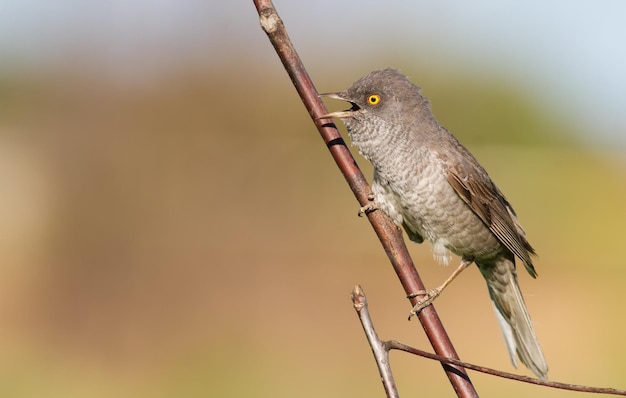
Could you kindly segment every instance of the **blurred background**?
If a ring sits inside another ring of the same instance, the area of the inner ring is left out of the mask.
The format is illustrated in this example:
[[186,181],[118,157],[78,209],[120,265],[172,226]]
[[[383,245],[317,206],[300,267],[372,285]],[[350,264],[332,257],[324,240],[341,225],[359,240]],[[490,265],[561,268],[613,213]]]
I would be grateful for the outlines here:
[[[252,2],[178,0],[144,1],[2,1],[0,13],[0,395],[8,397],[349,396],[376,397],[384,395],[371,353],[348,297],[354,284],[364,286],[380,338],[397,340],[430,350],[419,323],[405,321],[410,306],[367,221],[356,217],[358,207],[260,27]],[[515,5],[483,0],[466,4],[449,1],[274,2],[319,91],[338,91],[374,68],[392,66],[402,69],[429,96],[436,117],[475,154],[514,205],[537,253],[537,281],[520,269],[520,282],[555,381],[626,388],[626,344],[623,337],[626,268],[623,253],[626,218],[626,101],[625,2],[529,1]],[[482,278],[472,267],[437,300],[436,307],[462,359],[513,372]],[[454,396],[438,363],[393,352],[392,363],[401,394]],[[565,397],[572,395],[470,373],[480,395]],[[428,246],[411,244],[410,249],[427,287],[439,285],[453,269],[435,264]],[[371,166],[356,157],[369,178]],[[332,111],[346,105],[328,103]]]

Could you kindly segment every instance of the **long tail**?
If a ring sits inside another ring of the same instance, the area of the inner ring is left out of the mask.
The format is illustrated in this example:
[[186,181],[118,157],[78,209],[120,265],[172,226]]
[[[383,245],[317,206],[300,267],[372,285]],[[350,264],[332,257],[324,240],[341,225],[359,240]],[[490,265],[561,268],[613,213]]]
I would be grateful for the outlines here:
[[534,374],[543,379],[547,379],[548,366],[535,333],[519,287],[513,258],[500,257],[495,263],[485,264],[477,264],[487,283],[490,295],[507,347],[513,365],[517,368],[516,354],[520,359]]

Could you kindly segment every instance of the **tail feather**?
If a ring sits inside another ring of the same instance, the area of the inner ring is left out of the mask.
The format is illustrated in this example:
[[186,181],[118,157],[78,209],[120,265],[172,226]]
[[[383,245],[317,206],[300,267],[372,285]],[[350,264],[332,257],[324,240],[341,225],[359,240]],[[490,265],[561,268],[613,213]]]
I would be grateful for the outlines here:
[[503,257],[488,266],[479,263],[479,268],[486,279],[490,295],[507,347],[513,365],[517,367],[516,355],[534,374],[543,379],[547,378],[548,367],[536,335],[517,281],[517,277],[513,260]]

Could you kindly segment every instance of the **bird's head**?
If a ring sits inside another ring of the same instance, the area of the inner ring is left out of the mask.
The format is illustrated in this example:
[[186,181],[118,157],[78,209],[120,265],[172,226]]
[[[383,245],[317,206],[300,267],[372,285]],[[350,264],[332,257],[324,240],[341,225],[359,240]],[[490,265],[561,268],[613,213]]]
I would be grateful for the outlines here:
[[340,92],[321,94],[323,96],[349,102],[352,106],[348,109],[329,113],[319,118],[340,118],[350,130],[358,129],[359,125],[379,119],[387,123],[393,123],[399,120],[406,120],[409,115],[419,112],[419,108],[424,106],[428,107],[428,101],[420,94],[420,89],[409,81],[405,75],[395,69],[389,68],[374,71],[358,80],[350,87],[344,91]]

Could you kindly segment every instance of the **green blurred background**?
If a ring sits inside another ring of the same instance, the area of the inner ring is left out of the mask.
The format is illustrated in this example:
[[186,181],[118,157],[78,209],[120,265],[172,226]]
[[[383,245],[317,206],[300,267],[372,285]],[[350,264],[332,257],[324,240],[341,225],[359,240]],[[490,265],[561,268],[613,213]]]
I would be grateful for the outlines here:
[[[357,282],[365,288],[380,338],[394,339],[430,350],[418,322],[405,321],[410,307],[367,221],[356,217],[358,207],[259,26],[252,2],[205,3],[190,1],[124,3],[7,1],[1,22],[0,95],[0,395],[9,397],[348,396],[380,397],[383,393],[374,363],[348,295]],[[438,119],[475,154],[514,205],[537,253],[537,281],[520,271],[520,283],[551,369],[550,379],[565,382],[626,388],[625,295],[624,226],[626,222],[626,145],[619,112],[604,113],[617,98],[594,95],[574,73],[554,73],[554,66],[528,49],[556,50],[532,37],[533,33],[565,48],[605,48],[606,63],[612,62],[610,47],[576,42],[577,30],[535,20],[507,29],[508,13],[487,2],[475,6],[468,20],[483,21],[482,33],[457,18],[461,11],[447,3],[385,4],[346,2],[333,8],[330,1],[307,4],[277,2],[277,6],[320,92],[344,89],[372,68],[398,66],[423,88]],[[437,300],[436,307],[462,359],[513,372],[482,278],[472,267]],[[393,352],[392,365],[402,395],[454,396],[438,363]],[[572,395],[470,373],[482,396],[567,396]],[[436,286],[453,270],[436,264],[427,245],[409,245],[425,284]],[[518,17],[546,15],[542,3],[531,3]],[[560,60],[565,66],[579,63],[564,51]],[[356,156],[369,179],[371,166]],[[589,72],[600,80],[605,73],[599,68]],[[596,20],[614,15],[605,9]],[[617,80],[607,87],[621,87],[625,81]],[[546,13],[559,20],[557,8]],[[590,17],[575,3],[580,16]],[[475,37],[474,44],[459,39]],[[331,110],[345,105],[329,103]]]

